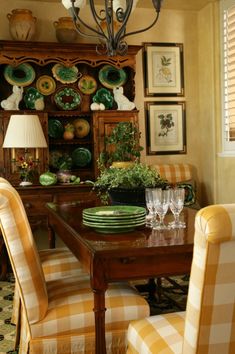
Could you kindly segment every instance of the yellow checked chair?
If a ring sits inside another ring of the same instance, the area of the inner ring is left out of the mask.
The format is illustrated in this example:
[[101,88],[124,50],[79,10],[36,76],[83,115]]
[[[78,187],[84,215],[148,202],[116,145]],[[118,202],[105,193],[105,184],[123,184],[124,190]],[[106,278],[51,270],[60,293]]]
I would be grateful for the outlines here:
[[[21,325],[19,354],[31,353],[36,354],[52,353],[63,354],[75,354],[84,353],[91,354],[95,353],[94,315],[93,311],[94,303],[89,281],[81,275],[46,281],[32,234],[22,202],[16,190],[8,184],[0,182],[0,225],[14,274],[18,284],[22,307],[21,314]],[[125,283],[118,283],[110,286],[106,293],[106,335],[107,353],[126,353],[126,332],[130,320],[140,319],[149,315],[149,307],[146,301],[132,287]]]
[[[79,261],[77,259],[68,248],[64,247],[63,248],[47,249],[39,250],[39,254],[40,260],[45,278],[46,281],[53,280],[68,276],[75,275],[80,275],[84,274],[84,277],[87,277],[87,274],[82,268]],[[15,287],[13,303],[13,309],[12,314],[11,323],[17,325],[17,333],[19,329],[20,309],[20,299],[16,281]],[[10,184],[6,179],[0,177],[0,183],[5,183]],[[19,344],[16,340],[16,346]]]
[[154,316],[138,321],[131,322],[128,331],[128,354],[136,353],[149,354],[165,353],[190,354],[230,354],[235,353],[235,234],[235,204],[209,206],[202,209],[197,213],[195,224],[195,231],[194,248],[186,312],[180,312]]
[[154,164],[150,167],[154,169],[159,173],[161,177],[167,180],[172,187],[177,186],[183,187],[185,190],[185,206],[192,207],[192,208],[201,209],[197,200],[196,189],[196,183],[193,174],[193,169],[192,165],[185,163],[181,163],[177,164],[174,163],[170,164]]

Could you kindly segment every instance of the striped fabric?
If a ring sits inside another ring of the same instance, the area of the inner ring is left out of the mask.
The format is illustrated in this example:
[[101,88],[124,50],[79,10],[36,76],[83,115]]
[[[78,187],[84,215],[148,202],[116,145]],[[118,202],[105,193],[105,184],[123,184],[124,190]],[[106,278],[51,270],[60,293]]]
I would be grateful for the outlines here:
[[128,331],[128,353],[157,354],[179,353],[186,354],[206,353],[211,354],[235,354],[235,235],[235,204],[210,206],[202,209],[197,213],[195,224],[195,230],[194,249],[187,304],[184,321],[181,313],[175,313],[170,315],[156,316],[130,323]]
[[[75,276],[45,281],[39,258],[19,195],[13,187],[4,183],[0,183],[0,224],[15,276],[18,282],[22,306],[21,319],[20,347],[19,354],[44,354],[49,353],[66,354],[95,353],[95,330],[93,310],[94,306],[93,293],[90,288],[90,282],[82,273]],[[111,285],[106,292],[106,313],[105,317],[106,323],[107,354],[121,354],[126,352],[126,333],[129,321],[143,318],[149,315],[149,306],[145,299],[138,294],[136,290],[127,284],[120,283]]]
[[[38,251],[43,271],[46,281],[51,280],[58,279],[62,277],[74,275],[79,275],[84,274],[87,278],[87,273],[83,270],[79,262],[75,256],[71,252],[68,248],[64,247],[63,248],[53,249],[46,249]],[[11,319],[11,323],[17,326],[19,325],[20,305],[20,298],[17,283],[15,283],[15,289],[14,294],[12,315]]]
[[47,311],[48,304],[48,300],[45,280],[40,261],[35,243],[21,199],[16,191],[8,184],[4,183],[0,183],[0,216],[1,228],[4,240],[15,275],[16,280],[19,284],[18,278],[22,279],[20,283],[20,289],[24,294],[24,306],[29,309],[28,318],[29,322],[32,323],[39,321],[44,317]]
[[170,184],[174,184],[179,182],[191,180],[192,178],[192,169],[191,165],[182,163],[180,164],[157,164],[151,165],[151,167],[157,170],[161,177],[167,180]]

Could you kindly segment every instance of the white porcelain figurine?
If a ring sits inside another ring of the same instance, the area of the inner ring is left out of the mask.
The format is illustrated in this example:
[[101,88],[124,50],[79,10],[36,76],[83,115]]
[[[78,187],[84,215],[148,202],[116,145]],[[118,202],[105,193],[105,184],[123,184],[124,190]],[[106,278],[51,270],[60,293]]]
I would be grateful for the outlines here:
[[123,92],[123,87],[121,86],[119,87],[117,87],[113,88],[114,99],[116,102],[118,106],[118,110],[133,110],[135,107],[135,103],[130,101],[126,96],[124,96]]
[[19,87],[15,85],[13,87],[13,91],[11,95],[6,99],[2,101],[1,102],[1,107],[5,110],[19,110],[19,104],[22,99],[23,95],[23,87]]

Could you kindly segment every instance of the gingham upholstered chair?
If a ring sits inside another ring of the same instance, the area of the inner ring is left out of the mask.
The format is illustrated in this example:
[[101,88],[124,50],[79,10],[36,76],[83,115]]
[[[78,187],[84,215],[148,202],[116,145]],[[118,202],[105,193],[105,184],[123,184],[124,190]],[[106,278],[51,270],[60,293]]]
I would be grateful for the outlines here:
[[[58,279],[62,277],[74,275],[80,275],[84,274],[86,278],[87,274],[82,268],[80,263],[77,259],[68,248],[64,247],[59,248],[39,250],[39,254],[40,260],[45,278],[46,281],[51,280]],[[15,287],[11,323],[16,325],[18,327],[19,323],[20,307],[20,299],[18,290],[16,282]],[[11,185],[8,181],[2,177],[0,177],[0,183],[5,183]],[[16,341],[16,346],[18,344]]]
[[200,209],[200,206],[197,200],[196,191],[196,183],[194,179],[193,173],[193,169],[192,165],[185,163],[181,163],[177,164],[173,163],[174,164],[154,164],[150,166],[154,169],[159,173],[161,177],[167,180],[169,184],[173,187],[179,185],[185,189],[185,205],[193,208]]
[[[51,353],[64,354],[95,353],[94,317],[93,311],[94,303],[89,281],[78,275],[49,281],[46,282],[32,234],[22,202],[16,190],[8,184],[0,183],[0,225],[14,274],[18,282],[22,308],[21,315],[20,354],[31,353],[36,354]],[[126,349],[126,332],[130,320],[139,319],[149,315],[149,307],[146,301],[130,286],[124,283],[111,285],[106,292],[106,333],[107,353],[124,353]]]
[[193,257],[186,312],[173,313],[149,317],[143,320],[131,322],[128,331],[128,354],[135,353],[148,354],[152,353],[205,354],[230,354],[235,353],[235,234],[235,204],[209,206],[202,209],[197,213],[195,224],[195,232]]

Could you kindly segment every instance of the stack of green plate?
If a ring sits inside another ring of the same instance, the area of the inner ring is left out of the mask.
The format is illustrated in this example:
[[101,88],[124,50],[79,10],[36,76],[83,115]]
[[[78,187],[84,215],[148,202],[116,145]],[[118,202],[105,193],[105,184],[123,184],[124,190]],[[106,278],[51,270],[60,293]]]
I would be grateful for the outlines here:
[[97,207],[85,209],[83,211],[83,224],[90,227],[95,229],[97,232],[108,233],[117,233],[121,232],[134,231],[135,227],[144,225],[145,223],[146,210],[142,207],[132,206],[105,206],[101,207]]

